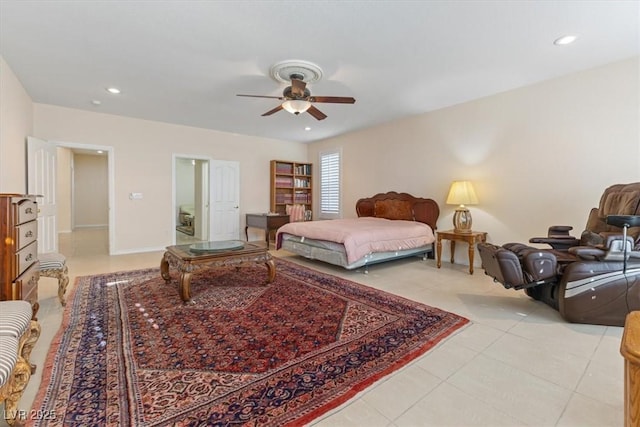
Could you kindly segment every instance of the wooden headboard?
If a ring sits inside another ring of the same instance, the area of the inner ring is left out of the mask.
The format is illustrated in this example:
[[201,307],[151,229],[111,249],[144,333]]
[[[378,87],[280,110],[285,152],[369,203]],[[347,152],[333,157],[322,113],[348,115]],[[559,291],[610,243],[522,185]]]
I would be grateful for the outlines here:
[[389,219],[396,219],[413,220],[427,224],[435,231],[437,229],[436,225],[439,214],[439,205],[432,199],[415,197],[407,193],[399,193],[392,191],[393,192],[380,193],[368,198],[359,199],[356,204],[356,210],[358,217],[381,217]]

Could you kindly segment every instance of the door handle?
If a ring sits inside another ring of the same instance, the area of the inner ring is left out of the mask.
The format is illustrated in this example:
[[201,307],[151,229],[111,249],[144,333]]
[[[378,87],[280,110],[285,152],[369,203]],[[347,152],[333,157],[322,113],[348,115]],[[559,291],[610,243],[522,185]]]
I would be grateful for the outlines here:
[[238,206],[234,206],[235,209],[238,209],[240,207]]

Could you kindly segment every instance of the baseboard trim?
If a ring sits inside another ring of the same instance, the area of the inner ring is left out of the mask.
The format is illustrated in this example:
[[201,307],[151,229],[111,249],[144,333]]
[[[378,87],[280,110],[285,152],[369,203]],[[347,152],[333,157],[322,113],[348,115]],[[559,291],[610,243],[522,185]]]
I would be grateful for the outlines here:
[[140,253],[157,252],[164,251],[166,250],[166,246],[162,246],[160,247],[156,247],[138,248],[128,249],[122,250],[110,251],[110,255],[124,255]]

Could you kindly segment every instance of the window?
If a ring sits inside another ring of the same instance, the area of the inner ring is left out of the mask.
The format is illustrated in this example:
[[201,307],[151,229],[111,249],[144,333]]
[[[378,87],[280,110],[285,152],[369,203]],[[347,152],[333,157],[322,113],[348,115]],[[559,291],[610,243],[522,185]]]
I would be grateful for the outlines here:
[[340,155],[340,151],[333,151],[320,153],[320,218],[336,218],[340,217]]

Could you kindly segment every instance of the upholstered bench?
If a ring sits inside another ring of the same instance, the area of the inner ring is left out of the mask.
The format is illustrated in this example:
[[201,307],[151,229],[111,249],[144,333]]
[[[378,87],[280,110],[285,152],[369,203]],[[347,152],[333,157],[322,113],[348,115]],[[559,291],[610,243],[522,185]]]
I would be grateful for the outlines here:
[[[26,362],[29,362],[32,349],[40,335],[41,328],[38,322],[32,319],[33,311],[30,302],[19,300],[12,300],[10,301],[0,301],[0,336],[7,336],[15,338],[19,341],[19,355],[23,357]],[[32,370],[35,370],[35,366],[32,366]]]
[[47,253],[39,255],[40,266],[39,271],[41,277],[48,277],[58,279],[58,295],[61,305],[66,306],[65,296],[66,290],[69,282],[68,273],[68,268],[66,264],[66,259],[64,255],[57,253]]
[[5,401],[10,394],[13,383],[13,371],[18,360],[18,351],[19,343],[18,339],[11,336],[0,336],[0,403]]
[[15,300],[17,301],[0,301],[0,402],[4,401],[5,405],[4,417],[9,425],[13,425],[19,417],[17,405],[35,369],[29,362],[31,352],[40,334],[40,326],[38,322],[32,319],[33,312],[31,304],[25,301]]
[[19,338],[28,330],[33,313],[31,305],[29,302],[20,300],[11,300],[9,301],[2,301],[0,304],[0,335],[8,335]]

